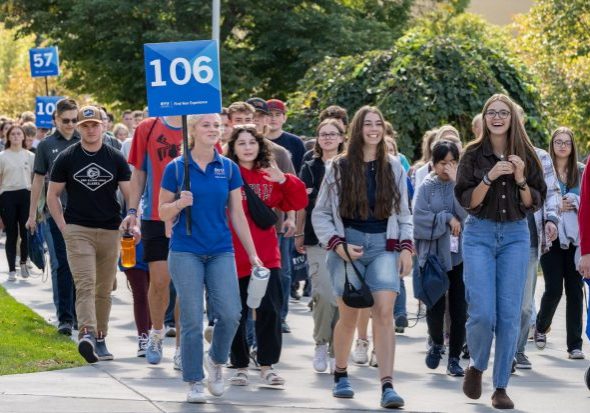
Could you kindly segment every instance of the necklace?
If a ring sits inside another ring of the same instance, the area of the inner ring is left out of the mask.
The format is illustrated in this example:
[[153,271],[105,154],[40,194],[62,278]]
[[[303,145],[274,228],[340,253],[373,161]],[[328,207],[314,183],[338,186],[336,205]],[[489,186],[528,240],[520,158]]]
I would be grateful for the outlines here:
[[84,153],[85,154],[90,157],[96,156],[95,155],[99,152],[97,151],[92,153],[91,151],[90,153],[85,150],[81,145],[80,147]]
[[558,172],[558,176],[560,181],[562,182],[566,182],[567,180],[567,171],[566,171],[562,173],[560,172]]

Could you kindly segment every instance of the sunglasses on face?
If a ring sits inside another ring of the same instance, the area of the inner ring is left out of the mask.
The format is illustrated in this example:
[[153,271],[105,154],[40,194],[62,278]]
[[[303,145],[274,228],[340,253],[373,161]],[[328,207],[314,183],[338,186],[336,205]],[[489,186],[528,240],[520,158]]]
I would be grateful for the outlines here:
[[75,125],[77,123],[77,119],[75,118],[71,119],[67,118],[60,118],[60,121],[64,124],[70,124],[70,123]]

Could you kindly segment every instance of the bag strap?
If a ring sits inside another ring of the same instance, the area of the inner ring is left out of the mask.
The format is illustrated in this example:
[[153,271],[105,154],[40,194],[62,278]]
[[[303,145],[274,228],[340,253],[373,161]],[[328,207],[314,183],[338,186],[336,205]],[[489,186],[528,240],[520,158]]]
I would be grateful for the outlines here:
[[[348,245],[345,241],[343,244],[344,251],[356,275],[363,284],[365,284],[364,278],[361,274],[357,267],[355,266],[353,261],[349,253],[348,249]],[[347,279],[348,275],[347,277],[346,265],[347,263],[345,261],[345,275]],[[346,281],[348,282],[348,278]]]
[[[432,238],[434,233],[434,228],[436,220],[436,212],[433,217],[433,219],[431,229],[430,241],[429,245],[428,254],[426,255],[430,255],[431,253],[432,242]],[[438,250],[438,240],[437,238],[436,242],[437,252]]]
[[146,147],[148,143],[154,128],[157,123],[159,119],[160,118],[156,117],[154,122],[152,124],[149,130],[146,140]]

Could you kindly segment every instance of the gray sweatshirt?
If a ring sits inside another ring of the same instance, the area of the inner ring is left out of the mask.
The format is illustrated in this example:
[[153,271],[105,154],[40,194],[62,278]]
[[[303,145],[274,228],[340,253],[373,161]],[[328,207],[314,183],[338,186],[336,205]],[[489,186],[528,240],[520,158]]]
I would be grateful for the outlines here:
[[459,241],[458,253],[451,253],[450,238],[451,233],[449,223],[454,216],[463,224],[467,213],[454,196],[455,183],[451,181],[442,181],[435,174],[431,173],[424,180],[417,193],[413,212],[414,240],[419,266],[424,265],[430,248],[430,254],[436,255],[445,269],[449,271],[455,266],[462,262],[461,237]]

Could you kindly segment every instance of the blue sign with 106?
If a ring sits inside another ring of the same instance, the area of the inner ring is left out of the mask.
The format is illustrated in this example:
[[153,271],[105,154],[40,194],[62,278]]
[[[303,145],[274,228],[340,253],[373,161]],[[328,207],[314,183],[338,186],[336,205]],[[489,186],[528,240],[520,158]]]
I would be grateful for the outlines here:
[[29,51],[31,74],[32,77],[59,76],[59,59],[57,47],[48,47],[42,48],[30,49]]
[[196,114],[219,113],[221,109],[221,88],[217,42],[211,40],[144,44],[144,54],[148,108],[150,116],[166,116]]
[[56,108],[56,103],[63,98],[59,96],[36,96],[35,113],[35,123],[38,128],[52,128],[53,126],[52,115]]

